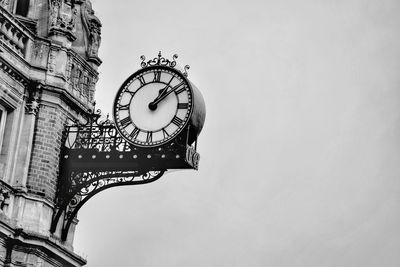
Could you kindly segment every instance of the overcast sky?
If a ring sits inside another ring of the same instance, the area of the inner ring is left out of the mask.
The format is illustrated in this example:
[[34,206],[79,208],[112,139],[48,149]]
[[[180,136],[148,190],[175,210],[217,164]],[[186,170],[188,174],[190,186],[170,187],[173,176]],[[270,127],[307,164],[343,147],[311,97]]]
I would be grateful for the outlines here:
[[400,266],[400,2],[395,0],[255,1],[202,0],[198,1],[154,1],[92,0],[96,13],[103,23],[100,56],[103,60],[96,95],[98,106],[105,113],[111,113],[114,96],[124,80],[140,67],[140,54],[152,59],[161,50],[166,58],[179,53],[178,64],[190,64],[189,78],[202,91],[207,107],[207,118],[197,146],[201,157],[199,171],[183,171],[168,174],[156,182],[141,186],[127,186],[106,190],[92,199],[80,210],[74,246],[77,252],[87,255],[88,267],[139,267],[302,266],[372,266]]

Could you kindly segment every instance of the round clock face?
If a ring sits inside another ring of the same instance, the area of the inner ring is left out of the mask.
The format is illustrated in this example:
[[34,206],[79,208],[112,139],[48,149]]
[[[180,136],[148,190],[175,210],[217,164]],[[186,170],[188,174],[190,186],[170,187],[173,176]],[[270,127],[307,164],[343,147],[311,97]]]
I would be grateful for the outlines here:
[[189,121],[192,110],[192,90],[188,81],[179,71],[168,67],[158,66],[152,66],[140,70],[127,79],[118,92],[114,104],[114,116],[116,127],[120,134],[129,142],[135,145],[145,147],[152,147],[166,143],[170,141],[179,134]]

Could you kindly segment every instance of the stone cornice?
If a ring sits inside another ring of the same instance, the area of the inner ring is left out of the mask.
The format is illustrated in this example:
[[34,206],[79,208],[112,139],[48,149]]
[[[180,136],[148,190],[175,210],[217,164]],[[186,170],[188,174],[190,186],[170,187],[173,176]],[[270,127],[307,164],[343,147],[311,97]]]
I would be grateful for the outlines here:
[[[54,104],[63,109],[65,109],[64,108],[61,102],[58,103],[51,100],[51,96],[56,96],[57,98],[68,106],[77,111],[77,114],[89,114],[91,113],[91,109],[86,107],[89,105],[93,105],[93,103],[83,103],[79,101],[68,91],[67,90],[54,87],[49,87],[47,86],[43,88],[43,92],[41,102],[42,104],[49,103]],[[70,114],[71,113],[69,110],[65,110]]]
[[[0,68],[4,70],[7,73],[15,80],[19,82],[24,86],[25,86],[29,83],[28,73],[24,73],[19,69],[16,68],[15,64],[14,64],[5,58],[2,54],[2,53],[6,53],[4,50],[2,52],[0,47]],[[25,60],[21,60],[21,58],[17,55],[16,55],[17,57],[12,59],[14,60],[18,60],[22,64],[28,69],[31,67],[27,64]],[[12,53],[10,54],[15,54],[13,51],[6,51]]]
[[72,249],[66,247],[58,240],[52,237],[45,236],[35,233],[16,228],[5,222],[8,220],[0,220],[0,236],[1,236],[16,245],[20,247],[19,250],[24,248],[24,247],[32,249],[33,248],[37,248],[44,252],[45,255],[50,257],[46,259],[55,263],[59,264],[54,266],[64,266],[63,263],[71,264],[71,266],[82,265],[86,265],[86,260],[72,251]]

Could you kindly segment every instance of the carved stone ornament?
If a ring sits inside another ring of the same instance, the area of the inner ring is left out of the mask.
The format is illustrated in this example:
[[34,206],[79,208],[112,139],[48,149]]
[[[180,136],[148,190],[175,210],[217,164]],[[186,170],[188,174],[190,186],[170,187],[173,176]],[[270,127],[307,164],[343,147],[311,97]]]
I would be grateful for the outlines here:
[[75,31],[76,22],[77,16],[77,9],[75,7],[72,9],[72,13],[70,21],[68,22],[67,29],[72,30],[70,31]]
[[6,190],[2,188],[0,188],[0,212],[5,212],[7,207],[8,207],[10,198],[10,193]]
[[5,7],[3,8],[7,8],[9,3],[9,0],[0,0],[0,6]]
[[71,80],[72,71],[73,61],[71,56],[68,56],[67,60],[66,69],[66,78],[69,83]]
[[83,10],[82,13],[82,20],[86,29],[88,32],[88,36],[87,53],[89,57],[97,57],[101,41],[101,25],[102,27],[100,20],[96,17],[91,5],[92,4],[88,1],[82,5]]
[[50,0],[49,21],[49,25],[50,31],[59,31],[64,32],[68,34],[72,37],[72,33],[75,29],[77,18],[77,10],[73,1],[54,0]]
[[49,54],[48,62],[48,66],[47,67],[49,72],[53,73],[54,72],[55,72],[56,65],[56,61],[55,60],[57,55],[57,51],[55,50],[51,50]]
[[26,103],[25,108],[26,113],[36,115],[39,110],[40,98],[41,93],[42,85],[34,82],[28,86],[28,94]]
[[51,0],[50,5],[50,10],[49,19],[50,27],[57,26],[60,15],[61,1],[62,0]]
[[33,58],[36,59],[42,59],[44,51],[43,47],[44,45],[40,42],[32,42]]
[[72,73],[73,77],[73,88],[77,90],[79,90],[81,81],[82,71],[78,64],[74,69],[74,73]]

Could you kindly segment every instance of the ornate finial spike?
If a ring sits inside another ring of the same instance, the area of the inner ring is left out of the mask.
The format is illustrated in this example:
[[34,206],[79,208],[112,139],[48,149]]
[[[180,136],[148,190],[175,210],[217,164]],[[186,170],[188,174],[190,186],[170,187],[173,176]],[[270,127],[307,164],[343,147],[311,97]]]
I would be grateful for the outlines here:
[[190,68],[190,66],[189,65],[185,65],[183,74],[186,78],[188,76],[188,72],[187,72]]
[[162,59],[163,61],[162,55],[160,50],[159,52],[157,62],[157,63],[159,66]]

